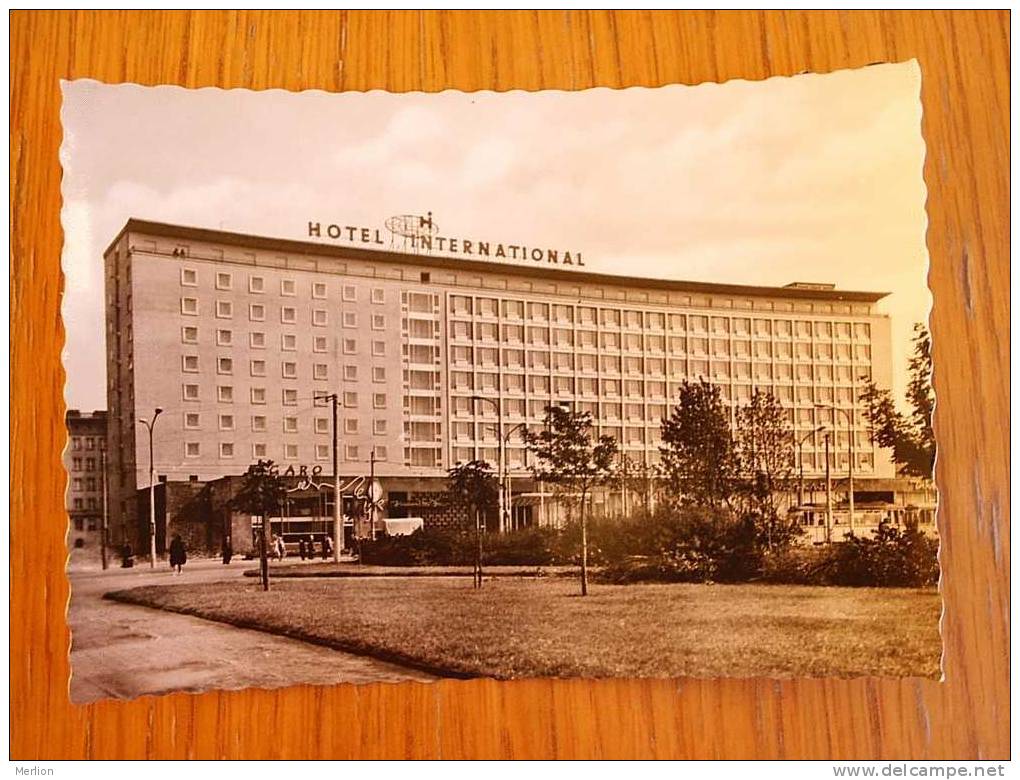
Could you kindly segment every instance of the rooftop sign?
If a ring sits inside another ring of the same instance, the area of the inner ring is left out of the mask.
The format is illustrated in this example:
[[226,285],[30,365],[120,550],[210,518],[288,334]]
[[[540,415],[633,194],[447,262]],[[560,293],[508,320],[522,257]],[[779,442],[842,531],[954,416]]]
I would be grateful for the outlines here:
[[538,247],[455,236],[440,235],[438,225],[433,221],[431,211],[428,216],[408,215],[397,215],[386,220],[385,228],[377,228],[308,221],[308,236],[314,238],[326,238],[343,243],[372,245],[425,255],[440,254],[446,256],[457,255],[480,259],[512,260],[575,267],[585,267],[582,252],[554,248]]

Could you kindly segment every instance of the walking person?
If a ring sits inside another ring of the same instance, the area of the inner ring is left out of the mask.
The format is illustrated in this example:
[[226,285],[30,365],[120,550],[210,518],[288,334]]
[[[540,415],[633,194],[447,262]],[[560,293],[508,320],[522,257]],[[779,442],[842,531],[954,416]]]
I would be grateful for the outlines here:
[[277,537],[276,547],[278,556],[281,561],[286,557],[286,548],[284,539],[282,535]]
[[172,570],[175,576],[182,574],[182,568],[187,559],[186,549],[180,534],[174,534],[169,548],[170,556],[169,562]]
[[322,543],[322,560],[327,560],[332,553],[333,547],[332,540],[328,534],[323,536]]
[[231,541],[229,536],[224,536],[221,548],[222,561],[224,565],[229,565],[233,554]]
[[298,550],[299,554],[301,560],[306,560],[307,556],[307,548],[306,541],[304,536],[299,538],[298,546]]

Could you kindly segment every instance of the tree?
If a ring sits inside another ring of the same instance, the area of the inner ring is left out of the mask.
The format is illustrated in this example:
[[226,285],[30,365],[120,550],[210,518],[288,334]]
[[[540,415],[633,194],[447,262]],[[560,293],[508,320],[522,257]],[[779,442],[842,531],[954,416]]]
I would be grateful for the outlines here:
[[485,461],[473,460],[467,463],[458,464],[448,471],[447,497],[450,505],[464,507],[474,519],[476,536],[476,553],[474,571],[474,587],[482,588],[482,579],[483,527],[482,516],[497,506],[499,491],[498,481],[489,463]]
[[617,442],[611,436],[601,436],[593,441],[593,421],[590,412],[578,412],[558,405],[545,407],[545,429],[538,432],[524,430],[526,446],[537,462],[530,468],[536,480],[553,484],[569,505],[577,505],[581,535],[581,594],[588,595],[588,534],[586,508],[592,489],[611,475],[613,463],[618,447]]
[[727,413],[722,401],[719,387],[702,379],[697,382],[684,381],[679,391],[678,400],[669,417],[662,421],[661,470],[665,478],[670,500],[675,506],[686,503],[715,508],[730,505],[737,476],[737,459]]
[[630,457],[621,451],[614,466],[613,483],[620,488],[624,515],[633,513],[636,508],[647,514],[651,511],[654,481],[657,472],[654,466]]
[[890,391],[878,388],[872,379],[867,380],[861,398],[873,441],[883,447],[891,448],[893,461],[901,466],[903,472],[910,475],[931,479],[933,475],[936,448],[932,420],[934,396],[931,384],[932,364],[930,335],[922,322],[914,325],[914,352],[909,364],[909,377],[906,399],[912,409],[908,417],[897,410]]
[[260,567],[263,590],[269,591],[267,536],[269,529],[269,517],[274,514],[278,514],[285,498],[285,484],[279,473],[278,467],[270,460],[260,460],[250,465],[246,472],[240,489],[228,503],[232,510],[246,514],[260,516],[262,520],[259,536]]
[[798,525],[781,520],[778,500],[790,490],[795,461],[794,434],[785,410],[772,393],[755,388],[747,405],[738,407],[736,413],[736,449],[740,479],[738,489],[748,514],[753,520],[761,543],[770,551],[786,545],[800,529]]

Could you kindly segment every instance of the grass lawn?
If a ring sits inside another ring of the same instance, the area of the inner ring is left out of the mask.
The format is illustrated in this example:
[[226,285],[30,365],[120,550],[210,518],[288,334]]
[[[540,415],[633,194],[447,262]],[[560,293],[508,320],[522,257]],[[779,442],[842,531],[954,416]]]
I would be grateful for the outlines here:
[[[304,564],[270,563],[270,577],[290,578],[331,577],[473,577],[472,566],[387,566],[351,563],[329,562]],[[482,567],[486,577],[576,576],[577,566],[494,566]],[[259,569],[250,569],[243,572],[246,577],[260,577]]]
[[940,599],[935,589],[863,589],[757,585],[689,585],[685,584],[595,585],[586,599],[579,596],[577,582],[562,578],[507,578],[488,581],[479,592],[464,578],[384,578],[280,579],[264,594],[253,581],[208,584],[142,587],[107,595],[112,598],[284,634],[458,676],[481,676],[502,679],[542,676],[629,677],[804,676],[938,676],[941,646],[938,628]]

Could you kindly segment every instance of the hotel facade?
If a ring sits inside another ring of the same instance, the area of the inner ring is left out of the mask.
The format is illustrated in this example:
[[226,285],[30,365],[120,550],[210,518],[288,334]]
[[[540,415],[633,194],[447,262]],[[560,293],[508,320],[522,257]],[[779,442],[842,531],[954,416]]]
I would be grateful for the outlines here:
[[[372,474],[381,484],[385,505],[406,515],[443,487],[452,465],[476,459],[498,462],[501,422],[515,517],[522,523],[541,522],[520,429],[541,427],[546,406],[562,402],[592,414],[600,433],[614,436],[632,462],[654,465],[659,460],[660,426],[682,381],[703,377],[719,386],[732,415],[756,387],[771,391],[786,409],[799,441],[805,478],[817,481],[825,472],[823,426],[830,431],[832,477],[846,477],[852,450],[857,480],[888,480],[896,475],[887,453],[873,445],[856,398],[863,378],[891,387],[890,320],[875,308],[883,293],[837,290],[826,284],[761,287],[630,278],[548,263],[500,262],[371,249],[329,242],[285,240],[130,220],[105,252],[107,326],[108,434],[111,527],[129,538],[149,476],[149,432],[137,421],[163,409],[153,428],[153,466],[159,482],[206,482],[241,473],[257,459],[270,459],[299,473],[332,475],[333,433],[329,393],[339,396],[339,471],[345,480]],[[312,223],[308,233],[321,236],[321,226]]]

